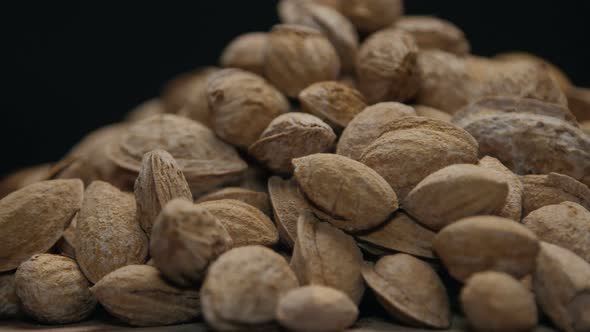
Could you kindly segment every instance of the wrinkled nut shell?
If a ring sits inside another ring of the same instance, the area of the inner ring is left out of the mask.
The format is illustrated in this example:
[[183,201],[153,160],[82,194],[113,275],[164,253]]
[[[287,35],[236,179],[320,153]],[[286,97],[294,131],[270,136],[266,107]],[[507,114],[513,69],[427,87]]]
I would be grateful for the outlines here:
[[264,192],[236,187],[227,187],[200,197],[195,203],[226,199],[234,199],[249,204],[263,212],[267,215],[270,216],[272,212],[271,209],[271,205],[268,194]]
[[265,49],[268,39],[267,33],[257,32],[253,32],[240,35],[230,42],[223,51],[221,57],[220,62],[223,67],[229,67],[243,69],[260,75],[264,75],[264,63]]
[[584,184],[566,175],[555,173],[550,173],[547,175],[529,175],[520,177],[523,187],[523,216],[527,216],[530,213],[544,206],[558,204],[567,201],[575,202],[583,206],[590,211],[590,189]]
[[478,166],[500,172],[508,184],[508,194],[504,205],[492,213],[492,214],[519,222],[521,220],[523,207],[523,191],[524,191],[522,183],[517,175],[516,175],[507,168],[498,160],[492,157],[487,156],[479,160]]
[[468,54],[470,50],[470,45],[463,32],[454,24],[446,20],[430,16],[404,16],[397,21],[394,26],[399,29],[410,33],[416,41],[416,43],[421,50],[436,49],[460,55]]
[[339,8],[341,12],[351,20],[358,30],[366,32],[372,32],[386,27],[392,24],[402,16],[404,12],[404,8],[403,1],[399,0],[345,0],[339,2]]
[[309,207],[298,187],[297,183],[294,179],[284,180],[277,176],[273,176],[268,181],[268,190],[272,204],[274,220],[275,220],[281,241],[289,247],[292,248],[297,237],[297,223],[300,213],[310,208]]
[[14,318],[18,316],[20,311],[20,305],[18,297],[16,292],[15,279],[15,273],[7,273],[5,274],[0,274],[0,319],[7,319]]

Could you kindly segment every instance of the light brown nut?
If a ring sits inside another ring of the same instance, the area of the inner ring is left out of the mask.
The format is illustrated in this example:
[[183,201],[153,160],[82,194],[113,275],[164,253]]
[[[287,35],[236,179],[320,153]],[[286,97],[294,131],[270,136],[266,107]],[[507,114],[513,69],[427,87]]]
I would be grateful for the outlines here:
[[508,273],[517,278],[521,278],[533,271],[535,264],[535,260],[539,250],[539,241],[535,234],[522,225],[508,219],[492,216],[478,216],[463,219],[446,227],[435,236],[434,243],[434,250],[448,270],[451,276],[460,281],[465,281],[475,273],[489,270]]
[[518,174],[546,174],[552,172],[556,172],[568,175],[586,184],[590,183],[590,137],[579,128],[572,115],[564,108],[538,101],[516,98],[498,97],[483,99],[465,108],[454,117],[453,122],[471,133],[480,142],[480,155],[489,155],[498,159],[511,170]]
[[394,27],[409,33],[414,37],[418,46],[421,50],[436,49],[459,55],[467,55],[470,51],[470,45],[463,32],[457,26],[450,22],[440,18],[429,16],[403,16],[395,23]]
[[64,231],[63,236],[55,246],[56,251],[55,252],[61,255],[75,259],[76,238],[77,218],[77,214]]
[[259,75],[264,75],[264,63],[265,49],[268,39],[267,33],[259,32],[252,32],[240,35],[230,42],[223,51],[220,61],[221,66],[228,67],[237,68],[252,72]]
[[478,166],[488,169],[494,170],[499,172],[503,175],[504,179],[508,184],[508,193],[505,204],[497,210],[491,214],[520,222],[522,216],[523,196],[523,186],[518,176],[516,175],[507,168],[498,160],[489,156],[480,159]]
[[16,268],[24,261],[35,254],[46,252],[60,239],[65,229],[81,206],[83,194],[83,183],[79,180],[50,180],[32,184],[14,192],[0,200],[0,242],[2,246],[0,257],[0,272],[10,271]]
[[120,191],[106,182],[96,181],[89,186],[85,192],[83,204],[77,219],[76,236],[76,259],[85,275],[92,283],[96,283],[105,275],[123,266],[134,264],[141,264],[145,262],[148,251],[148,238],[142,230],[136,217],[136,203],[133,195]]
[[574,87],[570,87],[566,92],[568,100],[568,106],[569,108],[579,121],[590,121],[590,89],[586,88]]
[[339,7],[343,14],[349,18],[358,30],[365,32],[373,32],[386,27],[392,24],[396,21],[403,15],[404,11],[403,1],[399,0],[340,0],[340,7]]
[[4,274],[0,274],[0,320],[7,319],[15,318],[19,316],[20,312],[20,302],[16,292],[15,277],[15,273],[6,273]]
[[0,184],[0,199],[11,193],[28,185],[40,181],[47,180],[46,177],[47,172],[51,169],[52,165],[50,164],[42,164],[33,166],[22,169],[17,170],[9,174],[5,177],[1,179]]
[[411,326],[441,329],[448,328],[451,323],[451,314],[448,296],[444,285],[434,270],[427,264],[414,257],[404,254],[399,254],[384,257],[378,260],[376,264],[365,263],[362,270],[363,277],[369,286],[375,293],[378,300],[390,315],[403,323]]
[[357,239],[368,243],[379,248],[387,250],[396,251],[426,258],[435,258],[432,249],[432,243],[435,233],[423,227],[406,214],[402,212],[397,212],[395,216],[378,228],[362,235],[358,235]]
[[375,170],[390,184],[400,199],[404,198],[415,186],[427,176],[449,165],[465,163],[477,163],[478,144],[470,134],[458,127],[442,121],[421,117],[405,117],[390,122],[385,128],[382,135],[367,147],[361,157],[360,161]]
[[337,154],[345,156],[355,160],[359,160],[366,147],[379,137],[390,122],[405,116],[415,116],[416,112],[412,107],[396,102],[384,102],[367,107],[352,120],[344,130],[338,143],[337,150]]
[[166,83],[162,90],[161,99],[165,107],[166,113],[182,113],[182,115],[206,125],[209,123],[209,109],[206,96],[206,89],[207,81],[210,75],[220,70],[215,67],[204,67],[198,68],[189,72],[181,73]]
[[271,246],[277,243],[279,238],[277,229],[267,215],[251,205],[234,199],[225,199],[221,200],[209,201],[197,204],[197,206],[202,208],[218,219],[227,230],[233,241],[235,247],[250,245],[256,245]]
[[143,120],[152,116],[162,114],[166,112],[166,108],[163,102],[160,98],[154,98],[145,101],[135,107],[128,112],[125,117],[125,121],[132,123]]
[[291,267],[302,285],[325,285],[339,290],[347,294],[357,305],[361,301],[365,287],[361,275],[362,255],[353,238],[327,223],[319,221],[314,215],[307,211],[303,211],[299,217],[297,227],[297,237],[291,262]]
[[245,149],[257,140],[272,120],[278,116],[289,111],[289,104],[286,98],[263,78],[255,74],[238,69],[224,69],[214,74],[209,78],[207,91],[211,114],[212,124],[216,134],[224,140],[234,145]]
[[573,202],[563,202],[556,205],[548,205],[532,212],[527,216],[522,221],[525,226],[536,234],[542,241],[557,245],[563,248],[570,250],[590,263],[590,212],[580,205]]
[[271,208],[271,204],[269,199],[269,195],[265,192],[251,190],[238,187],[227,187],[205,195],[196,200],[196,203],[226,199],[234,199],[249,204],[263,212],[270,217],[272,213]]
[[259,246],[247,246],[230,250],[219,257],[210,267],[201,290],[201,300],[204,316],[207,323],[215,329],[220,331],[247,330],[269,323],[274,320],[277,305],[281,297],[290,290],[298,287],[297,279],[283,257],[269,249]]
[[420,223],[433,230],[437,231],[462,218],[479,215],[488,215],[500,210],[504,206],[508,193],[508,184],[502,173],[470,164],[455,164],[434,172],[423,180],[408,194],[403,202],[404,209]]
[[549,72],[559,85],[562,91],[566,92],[572,88],[573,88],[573,84],[567,75],[559,68],[545,59],[533,54],[519,51],[515,52],[509,52],[497,54],[494,58],[499,60],[506,61],[528,61],[540,64],[544,66]]
[[291,112],[280,116],[274,119],[264,131],[259,138],[249,149],[249,154],[253,156],[270,170],[276,173],[289,174],[293,173],[293,167],[292,160],[296,158],[303,157],[312,154],[326,152],[330,151],[334,145],[336,140],[336,135],[330,126],[317,117],[310,114],[295,112]]
[[32,257],[27,261],[20,265],[15,276],[16,291],[22,308],[27,315],[42,323],[57,324],[71,323],[80,321],[91,315],[96,306],[96,300],[89,290],[89,284],[74,260],[61,256],[46,254],[39,254]]
[[420,105],[414,105],[415,112],[419,116],[430,118],[447,122],[451,122],[453,117],[449,114],[437,109],[431,107]]
[[201,313],[199,291],[192,289],[181,289],[173,286],[165,281],[158,270],[154,267],[146,265],[129,265],[116,270],[108,274],[90,289],[100,303],[109,313],[127,323],[136,326],[155,326],[175,324],[189,321],[198,317]]
[[357,307],[350,299],[347,295],[335,289],[317,285],[312,285],[294,289],[285,294],[280,300],[277,309],[277,319],[280,325],[292,331],[299,332],[336,332],[341,331],[353,325],[357,318],[359,312]]
[[276,223],[281,242],[291,248],[293,247],[297,236],[297,223],[300,213],[309,208],[302,193],[299,190],[297,183],[295,179],[285,180],[277,176],[273,176],[268,181],[268,191],[272,204],[274,219]]
[[325,121],[336,129],[341,129],[346,127],[354,117],[362,111],[367,106],[364,97],[358,90],[349,87],[341,83],[332,81],[326,81],[313,84],[303,90],[299,95],[299,99],[303,111],[314,115]]
[[471,326],[477,331],[486,332],[523,331],[529,331],[537,325],[538,317],[534,295],[517,280],[507,274],[490,271],[477,273],[467,280],[465,287],[461,291],[460,299],[463,310]]
[[396,101],[405,101],[414,97],[419,87],[419,78],[416,63],[418,48],[413,37],[409,34],[399,29],[386,29],[377,32],[367,38],[361,46],[357,60],[356,71],[360,90],[370,103],[374,103],[391,100]]
[[168,114],[148,118],[136,123],[129,128],[124,135],[109,147],[108,156],[120,167],[139,174],[144,154],[152,150],[161,149],[166,151],[172,155],[180,167],[194,194],[208,191],[224,183],[237,179],[247,168],[246,162],[242,161],[234,148],[218,139],[212,131],[199,123],[188,119]]
[[542,310],[560,330],[569,332],[578,331],[587,331],[590,327],[590,308],[588,304],[590,300],[590,264],[569,250],[547,243],[542,242],[534,276],[534,288],[538,304]]
[[352,232],[366,230],[382,224],[398,207],[397,196],[384,179],[373,170],[357,161],[342,156],[331,154],[315,154],[309,156],[292,160],[295,167],[294,175],[301,189],[305,196],[313,205],[315,212],[320,218],[325,219],[337,227]]
[[527,216],[530,213],[544,206],[558,204],[565,201],[570,201],[580,204],[590,211],[590,190],[588,186],[566,175],[555,173],[550,173],[546,175],[533,175],[521,176],[520,179],[523,185],[523,216]]

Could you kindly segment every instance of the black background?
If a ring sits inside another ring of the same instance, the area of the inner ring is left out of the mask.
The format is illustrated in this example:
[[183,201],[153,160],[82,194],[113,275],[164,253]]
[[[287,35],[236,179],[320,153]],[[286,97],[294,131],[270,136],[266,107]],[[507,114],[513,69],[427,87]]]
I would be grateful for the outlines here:
[[[275,10],[276,0],[194,0],[183,2],[162,1],[158,3],[127,1],[112,2],[92,1],[69,2],[63,1],[24,2],[19,8],[1,8],[8,26],[2,29],[7,36],[2,43],[2,78],[4,82],[1,109],[0,141],[3,156],[0,160],[0,175],[15,168],[58,159],[89,130],[118,120],[135,105],[158,94],[163,83],[174,75],[198,66],[215,64],[222,49],[232,38],[243,32],[268,30],[277,20]],[[464,30],[471,42],[474,54],[488,55],[511,50],[525,50],[542,56],[563,68],[577,85],[590,86],[590,49],[588,43],[590,1],[466,1],[406,0],[408,14],[432,14],[451,20]]]

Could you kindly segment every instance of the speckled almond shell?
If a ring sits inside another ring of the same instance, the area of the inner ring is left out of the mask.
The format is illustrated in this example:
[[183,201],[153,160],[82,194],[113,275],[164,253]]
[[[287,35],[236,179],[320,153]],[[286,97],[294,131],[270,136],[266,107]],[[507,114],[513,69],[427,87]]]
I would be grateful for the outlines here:
[[253,32],[240,35],[230,42],[223,51],[220,60],[220,64],[224,67],[228,67],[237,68],[252,72],[259,75],[264,75],[264,62],[265,48],[268,41],[268,34],[263,32]]
[[297,222],[301,212],[310,209],[303,195],[299,190],[298,185],[295,179],[284,180],[277,176],[273,176],[268,181],[268,190],[272,205],[274,220],[276,223],[281,242],[291,248],[293,247],[297,236]]
[[0,320],[5,319],[9,319],[14,318],[18,316],[20,312],[20,301],[16,293],[15,278],[15,273],[6,273],[4,274],[0,274]]
[[226,199],[234,199],[249,204],[263,212],[268,216],[272,215],[271,205],[269,195],[265,192],[258,191],[237,187],[227,187],[202,196],[196,200],[196,203]]
[[158,270],[154,267],[146,265],[129,265],[114,271],[107,275],[90,289],[100,303],[109,313],[127,323],[136,326],[158,326],[183,323],[197,318],[201,314],[199,291],[194,289],[181,289],[173,286],[165,281]]
[[290,290],[298,287],[297,279],[282,256],[262,246],[247,246],[230,250],[219,257],[211,266],[201,289],[201,300],[203,312],[206,322],[217,330],[222,331],[248,330],[255,325],[269,323],[275,319],[275,311],[280,298]]
[[392,24],[400,18],[404,13],[404,6],[403,1],[399,0],[347,0],[339,2],[339,8],[341,12],[351,20],[358,30],[365,32],[373,32],[386,27]]
[[448,328],[451,323],[451,314],[448,296],[444,285],[434,270],[427,264],[409,255],[403,254],[382,257],[374,266],[370,263],[365,263],[362,270],[363,276],[368,285],[375,293],[379,301],[391,316],[407,325],[421,327],[440,329]]
[[447,52],[459,55],[464,55],[470,53],[470,45],[463,32],[454,24],[446,20],[431,16],[404,16],[395,23],[395,28],[408,32],[413,36],[419,49],[423,50],[434,49],[438,49]]
[[56,324],[74,323],[83,320],[92,314],[96,305],[96,300],[89,290],[89,284],[74,260],[61,256],[46,254],[40,254],[32,257],[18,268],[15,278],[16,291],[21,303],[21,307],[25,313],[41,323]]
[[475,273],[489,270],[508,273],[519,279],[532,272],[535,266],[535,260],[539,251],[539,241],[535,234],[524,226],[511,220],[494,216],[477,216],[460,220],[446,227],[437,234],[434,240],[434,250],[448,270],[451,276],[460,281],[465,281]]
[[508,185],[508,193],[505,204],[491,214],[520,222],[522,216],[523,196],[523,186],[518,176],[513,173],[498,160],[492,157],[487,156],[479,160],[478,166],[482,167],[482,168],[494,170],[500,172]]
[[361,274],[361,267],[363,260],[362,254],[352,237],[327,223],[321,222],[308,211],[303,211],[299,217],[297,227],[297,237],[291,262],[291,267],[302,285],[323,285],[337,289],[347,294],[357,305],[361,301],[365,288]]
[[105,182],[95,181],[86,190],[81,210],[77,218],[76,237],[76,259],[85,275],[92,283],[96,283],[105,275],[121,267],[132,264],[141,264],[145,262],[148,252],[148,238],[141,228],[136,217],[136,203],[132,194],[123,192]]
[[525,217],[530,213],[544,206],[558,204],[565,201],[570,201],[580,204],[590,211],[590,190],[588,186],[566,175],[555,173],[550,173],[546,175],[533,175],[521,176],[520,179],[523,186],[523,217]]
[[352,232],[366,230],[382,224],[399,207],[396,194],[382,177],[373,170],[357,161],[342,156],[331,154],[316,154],[292,160],[295,167],[295,177],[304,195],[316,208],[317,215],[322,217],[337,227]]
[[0,200],[0,243],[2,243],[2,253],[0,257],[0,272],[10,271],[16,268],[34,254],[43,253],[49,250],[61,237],[64,230],[81,207],[84,187],[81,180],[50,180],[35,183],[14,192]]
[[440,110],[430,107],[422,105],[414,105],[415,112],[419,116],[430,118],[447,122],[451,122],[453,117],[449,114]]

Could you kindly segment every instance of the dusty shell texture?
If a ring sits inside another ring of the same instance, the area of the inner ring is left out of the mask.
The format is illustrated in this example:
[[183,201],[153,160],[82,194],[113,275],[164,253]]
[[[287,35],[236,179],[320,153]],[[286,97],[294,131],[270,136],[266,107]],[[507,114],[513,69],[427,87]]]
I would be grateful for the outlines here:
[[280,236],[281,242],[292,248],[297,237],[297,223],[300,213],[309,208],[302,193],[299,190],[297,183],[295,179],[285,180],[277,176],[273,176],[268,181],[268,190],[272,205],[274,219]]
[[336,332],[341,331],[351,326],[356,321],[359,312],[357,306],[351,301],[347,295],[335,289],[327,287],[315,285],[311,285],[295,289],[288,292],[281,298],[277,307],[277,319],[280,325],[291,331],[302,332]]
[[144,155],[141,168],[134,187],[135,198],[137,203],[137,218],[142,228],[149,237],[155,220],[163,207],[171,200],[175,198],[182,198],[192,202],[193,198],[188,184],[178,164],[170,154],[163,150],[156,150],[148,152]]
[[315,82],[328,81],[337,79],[340,71],[340,62],[337,52],[328,39],[318,31],[312,28],[296,25],[278,25],[273,28],[269,36],[269,42],[266,49],[265,62],[265,74],[271,82],[289,97],[296,97],[304,89]]
[[453,122],[468,131],[478,140],[480,147],[480,155],[489,155],[498,159],[511,170],[518,174],[546,174],[552,172],[556,172],[568,175],[586,184],[590,184],[590,137],[580,129],[569,111],[562,107],[533,100],[505,97],[483,99],[465,108],[454,117]]
[[373,32],[386,27],[392,24],[396,21],[403,15],[404,11],[403,1],[399,0],[340,0],[340,7],[339,7],[343,14],[349,18],[358,30],[365,32]]
[[210,75],[220,70],[215,67],[205,67],[196,69],[192,71],[180,74],[169,81],[163,88],[161,98],[167,113],[177,113],[207,125],[209,122],[210,112],[206,95],[206,91],[207,81]]
[[345,156],[355,160],[359,160],[366,147],[379,137],[390,122],[405,116],[415,116],[416,112],[412,107],[396,102],[383,102],[367,107],[352,120],[344,130],[338,143],[337,150],[337,154]]
[[83,205],[77,218],[76,237],[76,257],[81,269],[89,280],[93,283],[98,282],[105,275],[123,266],[134,264],[141,264],[145,262],[148,251],[148,243],[147,236],[142,230],[136,217],[136,204],[133,195],[121,191],[107,183],[95,180],[85,191]]
[[379,301],[391,316],[400,321],[411,326],[441,329],[448,328],[451,323],[451,314],[448,296],[444,285],[434,270],[427,264],[414,257],[404,254],[398,254],[381,258],[374,266],[366,262],[362,270],[363,276],[368,285],[375,293]]
[[20,311],[20,302],[17,296],[15,282],[15,273],[7,273],[5,274],[0,274],[0,319],[7,319],[14,318],[18,316]]
[[419,116],[431,118],[447,122],[451,122],[453,117],[449,114],[437,109],[431,107],[420,105],[414,105],[415,113]]
[[501,209],[505,204],[508,193],[509,187],[502,173],[470,164],[456,164],[444,168],[431,174],[419,183],[408,195],[403,202],[404,209],[421,223],[431,229],[437,231],[462,218],[479,215],[489,215]]
[[269,323],[275,318],[276,308],[280,298],[290,290],[298,286],[297,280],[284,258],[271,250],[260,246],[247,246],[233,249],[223,254],[211,265],[201,291],[201,300],[204,316],[207,323],[219,331],[248,330],[251,326]]
[[286,24],[295,24],[307,26],[318,30],[324,34],[332,44],[336,50],[339,56],[343,72],[349,72],[353,71],[359,44],[359,37],[355,28],[351,22],[337,10],[326,6],[307,1],[293,0],[282,0],[278,5],[278,12],[282,22]]
[[514,331],[529,331],[537,325],[538,315],[534,295],[517,280],[507,274],[492,271],[488,272],[477,273],[470,278],[461,292],[460,299],[463,310],[471,326],[477,331],[487,332]]
[[202,208],[213,215],[227,230],[233,241],[234,246],[258,245],[269,246],[276,244],[279,238],[277,229],[269,217],[258,209],[249,204],[233,199],[222,199],[224,200],[208,201],[197,204],[197,206]]
[[544,66],[548,70],[552,77],[556,80],[560,87],[562,91],[566,92],[573,88],[573,85],[568,76],[559,68],[545,59],[533,54],[519,51],[515,52],[510,52],[497,54],[494,58],[504,61],[528,61],[540,64]]
[[313,204],[318,215],[335,226],[350,232],[366,230],[382,224],[398,207],[398,203],[396,194],[382,177],[373,170],[357,161],[342,156],[331,154],[316,154],[293,160],[295,168],[294,174],[302,191],[307,199]]
[[286,98],[263,78],[253,73],[238,69],[224,69],[212,75],[209,80],[207,89],[209,104],[211,108],[212,124],[216,134],[224,140],[241,148],[246,148],[256,141],[264,130],[274,118],[289,111],[289,104]]
[[517,278],[521,278],[534,271],[535,260],[539,250],[539,241],[535,234],[522,225],[508,219],[492,216],[478,216],[463,219],[446,227],[435,236],[434,243],[434,250],[454,278],[463,282],[475,273],[489,270],[508,273]]
[[252,32],[250,33],[242,34],[230,42],[223,51],[220,61],[221,66],[237,68],[249,71],[260,75],[264,75],[264,62],[265,50],[268,39],[267,33],[259,32]]
[[224,252],[231,248],[233,241],[224,226],[211,214],[201,207],[185,200],[176,199],[169,202],[164,208],[155,223],[150,242],[150,253],[154,261],[154,265],[162,272],[167,279],[172,281],[179,286],[188,287],[195,285],[204,278],[205,272],[208,265]]
[[587,88],[571,87],[566,92],[568,100],[568,106],[569,108],[579,121],[586,121],[590,120],[590,89]]
[[398,29],[386,29],[375,33],[367,38],[361,46],[358,56],[356,70],[360,90],[370,103],[374,103],[391,100],[396,101],[404,101],[414,97],[419,87],[419,78],[417,70],[416,61],[418,54],[418,48],[414,39],[410,34]]
[[544,206],[558,204],[565,201],[570,201],[580,204],[590,211],[590,190],[588,186],[568,176],[556,173],[550,173],[546,175],[529,175],[520,177],[523,187],[523,216],[527,216],[530,213]]
[[158,270],[154,267],[146,265],[128,265],[108,274],[90,289],[100,303],[109,313],[127,323],[136,326],[157,326],[182,323],[196,318],[201,314],[199,291],[192,289],[181,289],[173,286],[165,281]]
[[79,180],[50,180],[35,183],[12,193],[0,200],[0,243],[2,243],[2,253],[0,257],[0,272],[13,270],[34,254],[43,253],[50,249],[61,237],[65,229],[79,209],[82,203],[83,191],[83,183]]
[[542,243],[534,276],[534,288],[538,304],[542,310],[560,330],[569,332],[578,331],[588,331],[590,327],[590,308],[588,304],[590,300],[590,265],[580,257],[568,250],[548,243]]
[[395,216],[378,228],[366,234],[357,236],[357,239],[387,250],[391,250],[427,258],[435,258],[432,249],[432,243],[434,239],[435,233],[423,227],[406,214],[402,212],[398,212]]
[[317,153],[327,152],[331,150],[335,143],[337,137],[331,127],[319,118],[310,114],[295,112],[291,112],[280,116],[274,119],[264,131],[259,138],[249,149],[249,153],[269,169],[276,173],[289,174],[293,172],[293,159]]
[[137,174],[140,170],[144,154],[152,150],[161,149],[170,153],[177,162],[184,174],[194,194],[207,191],[226,182],[237,179],[247,167],[246,163],[242,161],[234,148],[218,139],[213,132],[201,124],[191,120],[173,115],[167,114],[149,118],[133,124],[123,136],[109,147],[109,157],[122,168],[127,169]]
[[356,303],[360,303],[365,287],[361,275],[362,255],[353,238],[327,223],[321,222],[309,212],[305,211],[300,214],[297,226],[297,238],[291,263],[291,267],[302,285],[323,285],[337,289],[345,293]]
[[513,173],[498,160],[489,156],[480,159],[478,166],[482,167],[482,168],[494,170],[501,173],[508,186],[508,193],[504,205],[491,214],[510,219],[516,221],[520,221],[522,216],[523,196],[523,186],[518,176]]
[[367,106],[365,99],[361,93],[355,89],[338,82],[330,82],[326,81],[313,84],[303,90],[299,95],[299,99],[303,111],[309,113],[313,114],[325,121],[333,127],[337,129],[341,129],[347,126],[353,118],[363,110]]
[[463,32],[454,24],[446,20],[430,16],[404,16],[397,21],[394,26],[399,29],[410,33],[414,38],[418,46],[421,50],[436,49],[459,55],[467,55],[470,51],[470,45]]
[[462,129],[446,122],[422,117],[405,117],[390,122],[385,128],[382,135],[367,147],[361,157],[360,161],[375,170],[390,184],[401,200],[421,181],[427,176],[449,165],[465,163],[473,164],[477,163],[478,145],[476,140],[468,133]]
[[125,117],[125,120],[129,122],[135,122],[157,115],[161,114],[166,112],[166,108],[164,104],[161,99],[157,98],[153,98],[146,101],[138,105],[128,112]]
[[272,213],[269,196],[266,192],[256,191],[238,187],[227,187],[200,197],[196,202],[197,203],[226,199],[231,199],[240,201],[249,204],[263,212],[270,217]]
[[16,291],[22,308],[27,315],[42,323],[57,324],[71,323],[80,321],[86,318],[93,312],[96,305],[96,300],[89,290],[89,283],[80,270],[75,261],[69,258],[50,254],[42,254],[34,256],[19,266],[15,276]]
[[532,212],[523,219],[523,224],[537,235],[542,241],[557,245],[563,248],[570,250],[590,263],[590,212],[582,206],[573,202],[563,202],[556,205],[548,205]]
[[9,194],[30,184],[40,181],[47,180],[46,175],[48,173],[52,166],[51,164],[42,164],[40,165],[34,166],[18,170],[12,173],[1,179],[0,184],[0,198],[2,198]]

